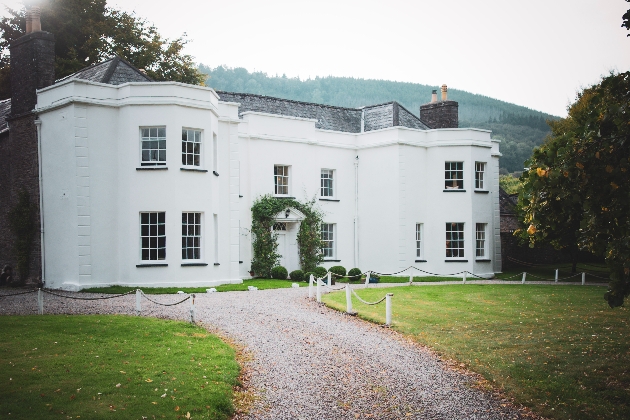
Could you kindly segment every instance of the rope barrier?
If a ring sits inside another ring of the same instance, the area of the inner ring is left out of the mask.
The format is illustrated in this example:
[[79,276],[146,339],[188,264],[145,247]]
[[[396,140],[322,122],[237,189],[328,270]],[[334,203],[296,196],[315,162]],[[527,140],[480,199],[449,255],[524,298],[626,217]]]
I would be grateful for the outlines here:
[[37,292],[37,289],[33,289],[33,290],[23,292],[8,294],[4,294],[0,295],[0,298],[4,297],[8,297],[22,295]]
[[382,302],[386,299],[386,296],[385,296],[381,299],[379,301],[373,302],[371,303],[364,300],[360,297],[357,294],[354,290],[351,290],[354,295],[358,300],[367,305],[374,305],[378,304]]
[[504,278],[496,278],[499,280],[507,280],[521,276],[524,273],[522,272],[517,274],[516,274],[512,276]]
[[149,298],[145,293],[141,291],[142,296],[151,302],[158,305],[165,306],[174,306],[182,303],[190,299],[191,297],[190,295],[182,300],[178,302],[169,304],[166,304],[155,301]]
[[129,295],[137,292],[135,291],[136,290],[127,292],[127,293],[110,296],[93,298],[84,298],[68,296],[56,293],[43,289],[42,288],[42,292],[55,296],[74,300],[84,300],[88,301],[95,300],[102,300],[111,299],[124,296]]

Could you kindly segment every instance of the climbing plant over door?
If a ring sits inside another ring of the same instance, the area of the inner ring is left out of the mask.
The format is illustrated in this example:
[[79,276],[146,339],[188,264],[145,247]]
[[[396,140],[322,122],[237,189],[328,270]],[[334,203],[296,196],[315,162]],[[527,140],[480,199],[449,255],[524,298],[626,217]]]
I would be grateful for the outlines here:
[[305,219],[301,222],[297,237],[299,260],[302,270],[311,271],[324,260],[321,252],[322,242],[320,233],[323,214],[316,206],[315,198],[304,203],[294,199],[277,198],[270,195],[265,195],[256,199],[251,209],[252,213],[252,234],[253,256],[251,269],[258,277],[270,277],[271,269],[278,264],[280,256],[277,252],[278,248],[277,235],[272,229],[277,214],[291,208],[295,209],[304,214]]

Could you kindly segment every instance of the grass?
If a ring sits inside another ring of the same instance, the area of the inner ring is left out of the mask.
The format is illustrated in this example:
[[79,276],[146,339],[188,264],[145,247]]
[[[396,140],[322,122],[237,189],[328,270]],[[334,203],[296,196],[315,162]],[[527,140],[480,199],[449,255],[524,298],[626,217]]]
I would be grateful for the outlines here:
[[[375,301],[389,291],[393,292],[393,328],[430,347],[446,358],[453,359],[483,376],[493,385],[543,416],[558,419],[593,419],[630,418],[630,311],[626,308],[609,309],[603,298],[604,288],[591,286],[501,285],[471,285],[414,286],[391,289],[367,289],[356,291],[364,300]],[[384,324],[385,305],[367,306],[353,299],[353,306],[361,318]],[[332,293],[322,297],[325,303],[336,309],[345,310],[345,293]]]
[[[294,282],[290,280],[262,279],[252,279],[250,280],[244,280],[242,284],[228,284],[215,287],[218,292],[237,291],[247,291],[249,286],[257,286],[259,290],[285,288],[290,288]],[[197,287],[193,288],[177,287],[147,287],[149,288],[140,287],[145,294],[174,294],[180,291],[191,294],[194,293],[205,293],[209,287]],[[80,291],[90,293],[119,294],[126,293],[131,291],[135,291],[139,287],[117,286],[109,286],[111,287],[87,288]],[[297,282],[302,287],[308,286],[309,283]]]
[[[504,272],[496,275],[496,279],[501,279],[517,281],[522,281],[522,272],[526,271],[528,275],[527,279],[534,281],[541,280],[555,280],[555,270],[559,268],[559,282],[581,282],[581,273],[586,272],[585,278],[586,282],[599,283],[609,283],[609,270],[605,264],[583,263],[579,263],[576,270],[579,275],[575,276],[571,271],[571,264],[562,263],[560,264],[551,264],[531,266],[522,265],[517,267],[504,270]],[[534,276],[541,277],[543,279],[534,277]],[[574,276],[570,278],[567,277]]]
[[126,316],[71,316],[45,315],[41,316],[2,316],[0,338],[0,418],[102,418],[114,415],[123,418],[185,418],[188,412],[193,419],[229,419],[233,414],[233,387],[237,385],[239,367],[235,359],[235,350],[204,329],[187,323]]

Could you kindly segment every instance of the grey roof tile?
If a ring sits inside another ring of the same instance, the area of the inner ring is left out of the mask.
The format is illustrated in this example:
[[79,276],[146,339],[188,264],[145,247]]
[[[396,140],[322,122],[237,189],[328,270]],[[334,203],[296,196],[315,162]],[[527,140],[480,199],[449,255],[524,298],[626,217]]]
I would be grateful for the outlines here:
[[115,56],[100,63],[95,64],[85,68],[75,73],[57,81],[58,82],[71,79],[78,79],[115,85],[131,82],[151,82],[153,80],[141,72],[130,63],[118,56]]

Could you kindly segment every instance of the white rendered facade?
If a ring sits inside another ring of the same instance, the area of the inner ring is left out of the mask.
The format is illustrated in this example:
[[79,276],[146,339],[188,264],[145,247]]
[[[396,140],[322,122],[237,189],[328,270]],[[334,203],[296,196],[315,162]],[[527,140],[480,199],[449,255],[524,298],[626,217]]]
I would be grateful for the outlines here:
[[[251,245],[251,206],[258,196],[280,192],[285,196],[307,201],[315,196],[324,213],[328,243],[324,267],[339,265],[389,273],[413,266],[439,275],[466,271],[485,276],[500,271],[498,176],[499,143],[490,139],[489,131],[472,129],[419,130],[399,126],[356,133],[316,129],[316,120],[250,111],[240,114],[238,103],[222,102],[213,89],[174,83],[128,83],[117,86],[71,79],[38,91],[38,106],[42,185],[44,278],[48,287],[74,289],[115,284],[141,286],[206,286],[237,282],[250,277]],[[290,271],[298,268],[296,235],[301,215],[291,208],[289,216],[279,215],[278,232],[283,265]],[[165,129],[165,161],[143,161],[143,128]],[[163,214],[163,225],[164,249],[156,253],[143,252],[144,244],[156,243],[141,222],[147,213]],[[200,147],[191,152],[199,166],[182,164],[182,130],[200,133]],[[461,228],[463,256],[449,257],[445,243],[447,222]],[[462,162],[463,189],[446,189],[445,162]],[[191,230],[182,233],[182,217],[189,217]],[[277,189],[275,173],[282,174],[282,189]],[[475,189],[481,171],[483,188]],[[188,243],[189,253],[181,251]]]

